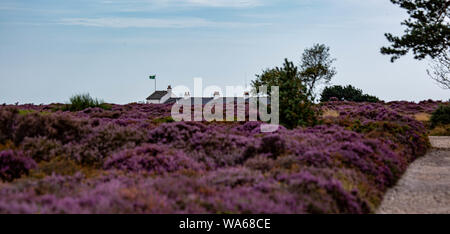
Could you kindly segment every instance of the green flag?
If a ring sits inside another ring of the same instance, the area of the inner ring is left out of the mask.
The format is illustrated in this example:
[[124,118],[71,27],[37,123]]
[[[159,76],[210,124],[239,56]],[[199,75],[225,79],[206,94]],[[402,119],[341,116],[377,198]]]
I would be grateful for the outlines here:
[[153,80],[156,79],[156,75],[153,75],[149,76],[149,79]]

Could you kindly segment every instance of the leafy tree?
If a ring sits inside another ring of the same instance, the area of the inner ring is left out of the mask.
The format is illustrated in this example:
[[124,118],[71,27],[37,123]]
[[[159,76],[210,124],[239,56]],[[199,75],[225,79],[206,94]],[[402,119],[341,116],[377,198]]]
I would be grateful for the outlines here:
[[[293,78],[300,80],[303,84],[306,91],[305,94],[309,100],[314,101],[315,99],[315,95],[314,91],[317,85],[324,83],[324,84],[328,84],[332,78],[337,73],[335,68],[331,66],[335,59],[331,58],[330,52],[330,48],[322,44],[316,44],[309,48],[305,49],[302,55],[300,67],[295,67],[298,71]],[[276,69],[268,69],[263,71],[263,74],[257,75],[257,79],[251,83],[253,87],[258,87],[262,85],[271,86],[278,85],[279,83],[280,71]]]
[[366,94],[363,94],[363,91],[354,87],[350,85],[344,87],[339,85],[335,85],[337,86],[326,87],[323,91],[321,95],[321,102],[325,102],[330,101],[334,98],[340,101],[366,102],[378,102],[379,100],[377,97]]
[[307,94],[314,102],[315,96],[314,91],[317,85],[324,83],[324,84],[328,84],[332,78],[332,77],[336,75],[336,69],[331,64],[337,59],[331,58],[330,52],[330,48],[323,44],[314,44],[313,47],[305,49],[302,56],[300,67],[300,74],[301,78],[307,86]]
[[392,3],[398,5],[402,8],[407,10],[410,18],[402,22],[402,25],[406,26],[403,36],[399,37],[393,35],[389,33],[384,34],[392,46],[381,48],[381,53],[387,55],[391,55],[391,61],[393,62],[402,56],[407,54],[411,49],[415,58],[420,60],[425,58],[428,56],[433,59],[440,55],[447,53],[449,47],[450,31],[449,23],[450,9],[450,1],[446,0],[391,0]]
[[[281,75],[279,69],[275,68],[270,68],[272,69],[267,69],[263,71],[261,75],[256,75],[256,80],[250,82],[252,86],[257,92],[257,88],[264,85],[270,88],[270,87],[275,86],[280,86],[280,82],[279,78]],[[296,79],[300,79],[298,75],[294,78]],[[269,94],[270,96],[270,91]]]
[[302,126],[313,125],[317,123],[317,115],[313,108],[313,103],[308,99],[306,86],[300,77],[298,69],[293,63],[285,59],[284,66],[265,70],[262,75],[257,75],[257,79],[251,82],[254,90],[258,90],[259,87],[263,85],[270,86],[279,86],[279,99],[280,123],[287,128],[294,128],[298,126]]

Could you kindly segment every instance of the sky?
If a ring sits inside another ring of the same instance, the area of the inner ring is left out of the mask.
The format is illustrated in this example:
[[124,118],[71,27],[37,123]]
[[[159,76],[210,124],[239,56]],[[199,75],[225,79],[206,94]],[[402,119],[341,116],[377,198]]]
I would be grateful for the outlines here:
[[391,64],[388,56],[380,55],[379,48],[388,44],[384,36],[387,31],[400,36],[404,29],[399,23],[407,17],[405,12],[387,0],[76,0],[1,0],[0,5],[0,103],[43,103],[66,102],[74,94],[89,93],[108,102],[121,104],[142,101],[154,91],[154,82],[148,79],[148,75],[157,74],[157,89],[166,89],[168,85],[182,85],[193,88],[193,77],[203,77],[203,86],[214,85],[221,87],[247,84],[265,69],[282,65],[285,57],[299,65],[303,50],[318,42],[330,46],[332,56],[337,59],[335,65],[338,73],[332,80],[333,85],[353,85],[386,101],[399,100],[418,101],[427,99],[446,100],[450,99],[450,91],[441,89],[427,75],[428,61],[415,61],[410,54]]

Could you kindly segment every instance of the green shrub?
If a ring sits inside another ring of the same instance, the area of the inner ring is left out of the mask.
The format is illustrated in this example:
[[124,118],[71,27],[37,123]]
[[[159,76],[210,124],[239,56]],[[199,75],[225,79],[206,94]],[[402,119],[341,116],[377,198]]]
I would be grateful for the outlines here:
[[19,115],[26,115],[29,114],[34,113],[37,111],[31,110],[27,110],[19,109],[18,112]]
[[450,124],[450,104],[446,104],[448,105],[442,105],[437,108],[433,113],[430,120],[431,122],[432,127],[434,127],[440,125],[445,125]]
[[66,105],[63,107],[63,111],[80,111],[89,108],[94,108],[96,107],[108,110],[112,109],[111,108],[111,106],[107,104],[102,100],[95,99],[93,98],[88,94],[81,94],[79,95],[75,95],[70,98],[70,103]]
[[168,117],[164,117],[153,119],[152,122],[156,124],[165,123],[171,123],[176,121],[170,116],[166,116]]
[[364,102],[376,102],[380,101],[377,97],[366,94],[363,94],[362,90],[354,87],[350,85],[344,87],[339,85],[335,85],[337,86],[326,87],[323,91],[321,95],[321,102],[333,101],[331,100],[336,99],[339,101],[343,101]]

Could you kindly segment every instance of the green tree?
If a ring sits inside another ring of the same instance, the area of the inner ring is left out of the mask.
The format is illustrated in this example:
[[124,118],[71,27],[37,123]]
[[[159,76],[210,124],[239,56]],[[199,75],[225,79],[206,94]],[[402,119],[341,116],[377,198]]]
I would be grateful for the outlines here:
[[316,96],[315,91],[317,85],[324,84],[328,84],[331,80],[336,74],[336,70],[331,64],[337,59],[331,58],[330,52],[330,48],[323,44],[314,44],[311,48],[307,48],[303,51],[300,67],[300,74],[301,78],[307,87],[307,97],[308,95],[313,102]]
[[[251,84],[254,89],[252,89],[257,92],[255,94],[257,94],[258,89],[256,88],[264,85],[270,88],[272,86],[280,86],[280,82],[279,78],[281,75],[280,71],[276,68],[271,68],[273,69],[267,69],[263,71],[261,75],[256,75],[256,79],[253,81],[251,81]],[[298,75],[297,77],[296,75],[295,79],[299,79]],[[269,94],[270,96],[270,91]]]
[[378,102],[379,100],[377,97],[366,94],[363,94],[363,91],[350,85],[346,86],[343,86],[345,87],[338,85],[335,86],[327,87],[322,91],[321,98],[320,102],[325,102],[330,101],[334,98],[335,98],[340,101],[366,102]]
[[279,86],[279,96],[280,123],[287,128],[291,129],[300,126],[305,126],[317,124],[317,115],[313,108],[313,104],[309,99],[307,93],[307,89],[301,78],[297,67],[291,62],[286,59],[283,66],[265,70],[261,75],[257,75],[257,79],[251,83],[253,87],[258,93],[258,88],[263,85],[270,87],[271,86]]
[[381,53],[387,55],[391,55],[391,61],[393,62],[412,50],[415,59],[423,59],[428,56],[433,59],[441,55],[448,53],[450,34],[449,20],[450,10],[450,1],[446,0],[391,0],[392,3],[398,5],[402,8],[407,10],[410,18],[402,22],[402,25],[406,26],[403,36],[399,37],[386,32],[385,36],[391,44],[389,47],[381,47]]

